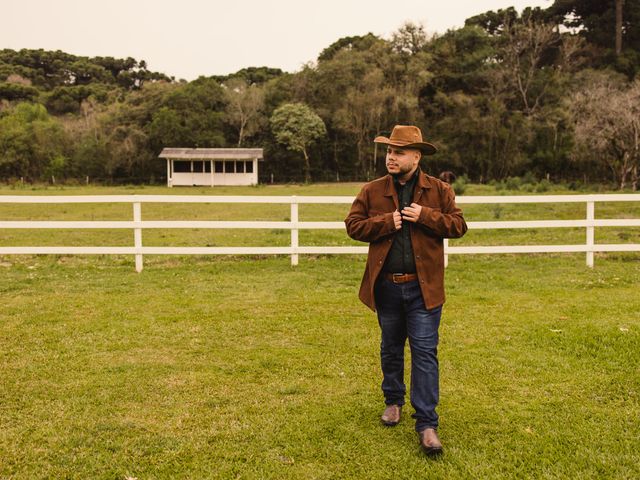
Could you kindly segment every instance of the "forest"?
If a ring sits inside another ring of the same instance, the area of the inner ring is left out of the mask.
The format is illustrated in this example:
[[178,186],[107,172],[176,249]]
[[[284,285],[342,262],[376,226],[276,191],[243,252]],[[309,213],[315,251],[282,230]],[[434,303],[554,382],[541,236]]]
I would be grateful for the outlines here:
[[589,184],[604,184],[637,191],[640,156],[640,0],[556,0],[550,7],[490,11],[467,19],[463,27],[429,35],[423,25],[407,22],[386,39],[372,34],[339,38],[296,72],[255,65],[225,76],[202,76],[190,82],[150,70],[145,60],[77,56],[60,51],[0,49],[0,182],[159,184],[166,182],[166,163],[157,157],[163,147],[257,147],[265,149],[260,171],[260,183],[366,181],[385,173],[383,151],[371,142],[377,134],[389,134],[394,124],[418,124],[427,140],[439,146],[438,154],[423,159],[423,168],[433,175],[449,170],[467,181],[485,183],[522,179],[567,183],[571,188]]

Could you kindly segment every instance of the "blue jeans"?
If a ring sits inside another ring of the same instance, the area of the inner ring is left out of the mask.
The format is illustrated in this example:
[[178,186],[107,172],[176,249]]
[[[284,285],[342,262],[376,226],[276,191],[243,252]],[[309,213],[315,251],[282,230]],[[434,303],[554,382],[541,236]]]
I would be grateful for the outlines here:
[[404,382],[404,347],[408,337],[411,354],[411,384],[410,399],[415,412],[413,417],[416,421],[416,431],[420,432],[426,428],[438,428],[438,416],[435,410],[439,400],[439,366],[437,356],[438,335],[442,306],[428,310],[425,306],[418,281],[396,284],[382,277],[377,280],[374,290],[378,320],[381,330],[381,363],[383,375],[382,389],[387,405],[395,404],[403,406],[406,389]]

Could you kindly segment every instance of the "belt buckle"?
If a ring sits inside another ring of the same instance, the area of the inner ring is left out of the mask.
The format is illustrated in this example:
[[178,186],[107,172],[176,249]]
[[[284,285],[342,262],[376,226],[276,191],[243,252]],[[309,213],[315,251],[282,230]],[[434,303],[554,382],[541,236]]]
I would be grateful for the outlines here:
[[[402,277],[406,274],[402,273],[393,273],[392,275],[392,279],[393,283],[401,283],[400,278],[401,277]],[[397,279],[398,281],[395,280]]]

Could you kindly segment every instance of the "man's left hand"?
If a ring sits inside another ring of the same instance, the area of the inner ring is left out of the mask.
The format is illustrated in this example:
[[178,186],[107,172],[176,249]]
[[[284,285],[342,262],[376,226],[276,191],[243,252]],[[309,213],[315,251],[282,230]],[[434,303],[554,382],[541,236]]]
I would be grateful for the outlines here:
[[401,212],[403,220],[406,220],[410,222],[417,223],[422,207],[416,203],[412,203],[411,205],[404,208]]

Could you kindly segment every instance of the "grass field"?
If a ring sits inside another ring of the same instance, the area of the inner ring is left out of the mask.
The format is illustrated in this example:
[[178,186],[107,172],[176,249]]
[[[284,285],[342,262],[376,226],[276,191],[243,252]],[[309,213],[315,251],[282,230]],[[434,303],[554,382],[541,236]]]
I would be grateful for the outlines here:
[[[640,253],[596,255],[595,269],[585,267],[584,254],[452,256],[447,271],[447,299],[440,334],[441,391],[440,432],[446,451],[443,458],[434,462],[421,455],[409,416],[395,429],[384,429],[378,419],[384,405],[380,394],[379,333],[375,315],[357,301],[357,291],[364,266],[365,256],[301,256],[299,266],[291,267],[289,257],[145,256],[145,271],[136,274],[131,256],[3,256],[0,265],[0,478],[221,478],[354,479],[425,478],[586,478],[637,479],[640,471]],[[144,232],[144,244],[206,245],[288,244],[289,232],[228,231]],[[0,245],[132,245],[132,233],[15,231],[0,231]],[[96,205],[0,206],[0,219],[131,219],[129,208]],[[142,218],[285,219],[290,212],[259,205],[247,212],[234,206],[193,211],[193,206],[144,206]],[[584,230],[553,229],[535,232],[471,232],[457,244],[584,243]],[[494,219],[584,218],[583,205],[550,211],[547,205],[504,206],[499,212],[488,206],[466,206],[467,220]],[[285,186],[216,190],[216,194],[355,194],[358,184],[325,186]],[[186,189],[77,188],[26,190],[0,189],[0,194],[186,194]],[[640,243],[638,229],[597,229],[596,241]],[[343,220],[347,205],[301,209],[301,219]],[[639,206],[611,204],[596,208],[597,218],[640,217]],[[300,244],[352,244],[339,232],[307,232]],[[465,194],[495,193],[471,186]],[[211,193],[208,188],[187,193]]]

